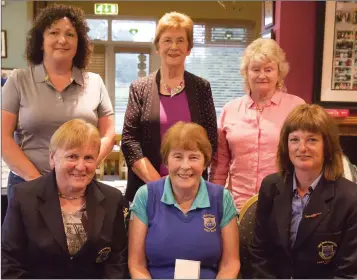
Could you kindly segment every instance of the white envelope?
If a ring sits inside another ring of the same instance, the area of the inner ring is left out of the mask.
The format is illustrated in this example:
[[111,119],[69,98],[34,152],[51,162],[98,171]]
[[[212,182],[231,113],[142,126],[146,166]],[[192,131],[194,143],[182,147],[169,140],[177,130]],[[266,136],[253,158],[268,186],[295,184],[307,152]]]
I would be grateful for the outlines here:
[[185,260],[181,259],[177,259],[176,258],[174,279],[199,279],[200,277],[200,261]]

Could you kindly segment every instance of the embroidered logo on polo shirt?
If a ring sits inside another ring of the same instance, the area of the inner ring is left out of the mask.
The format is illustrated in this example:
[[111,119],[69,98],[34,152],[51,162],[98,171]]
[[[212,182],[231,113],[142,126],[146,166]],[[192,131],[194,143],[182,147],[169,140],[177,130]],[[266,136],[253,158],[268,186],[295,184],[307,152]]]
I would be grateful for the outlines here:
[[216,230],[216,219],[214,215],[210,214],[205,214],[201,217],[203,217],[204,225],[204,230],[207,232],[215,232]]
[[323,241],[325,242],[321,242],[318,246],[319,252],[319,256],[324,260],[331,260],[334,256],[336,252],[337,244],[331,241]]

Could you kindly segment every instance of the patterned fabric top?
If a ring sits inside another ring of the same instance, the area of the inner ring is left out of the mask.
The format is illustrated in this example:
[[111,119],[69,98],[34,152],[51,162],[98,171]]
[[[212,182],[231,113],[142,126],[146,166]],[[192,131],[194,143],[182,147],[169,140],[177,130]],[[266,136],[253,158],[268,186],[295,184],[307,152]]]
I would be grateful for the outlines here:
[[70,255],[74,255],[80,250],[87,240],[88,230],[88,221],[86,209],[86,203],[80,209],[75,212],[66,212],[61,209],[64,227],[67,240],[68,251]]

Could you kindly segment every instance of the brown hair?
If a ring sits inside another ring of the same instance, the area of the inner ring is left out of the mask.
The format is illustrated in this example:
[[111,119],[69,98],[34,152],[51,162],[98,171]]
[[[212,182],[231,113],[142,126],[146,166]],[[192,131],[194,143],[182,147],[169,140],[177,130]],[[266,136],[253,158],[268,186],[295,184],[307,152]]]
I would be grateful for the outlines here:
[[158,50],[158,43],[162,34],[166,29],[171,28],[184,28],[186,32],[187,36],[188,44],[189,42],[188,50],[191,50],[193,46],[193,23],[192,19],[188,16],[182,13],[174,12],[169,12],[171,13],[166,13],[159,21],[157,26],[154,40],[154,44],[157,50]]
[[70,149],[81,146],[89,142],[92,145],[98,147],[98,153],[100,149],[101,139],[98,130],[95,126],[81,119],[74,119],[65,123],[58,128],[52,136],[50,142],[49,148],[50,152],[55,152],[57,148],[61,148]]
[[324,158],[323,175],[326,180],[336,180],[343,175],[342,150],[339,141],[339,133],[338,128],[334,120],[327,113],[323,108],[317,105],[302,104],[298,106],[287,116],[280,133],[280,138],[277,155],[277,164],[282,176],[286,179],[289,174],[293,174],[294,167],[289,157],[288,146],[288,138],[289,134],[295,131],[300,130],[321,134],[324,146]]
[[73,59],[73,65],[82,70],[86,68],[89,63],[92,52],[92,48],[88,34],[89,28],[85,19],[83,10],[77,7],[59,4],[53,4],[41,10],[34,22],[32,27],[27,34],[27,40],[25,54],[28,62],[34,65],[42,64],[43,58],[43,35],[46,29],[51,27],[52,24],[65,17],[70,20],[78,35],[78,42],[76,54]]
[[161,148],[161,154],[164,164],[167,164],[169,152],[173,149],[178,149],[193,150],[197,149],[204,155],[205,163],[206,168],[210,164],[212,152],[212,148],[210,143],[208,137],[206,130],[201,126],[195,123],[187,123],[180,121],[168,129],[163,138]]

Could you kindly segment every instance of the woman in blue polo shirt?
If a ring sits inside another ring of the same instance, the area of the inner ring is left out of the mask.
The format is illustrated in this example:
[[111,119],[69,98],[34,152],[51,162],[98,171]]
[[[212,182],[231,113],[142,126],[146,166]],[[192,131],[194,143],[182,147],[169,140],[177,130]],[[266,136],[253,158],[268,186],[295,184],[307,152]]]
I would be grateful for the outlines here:
[[168,176],[141,187],[136,194],[131,208],[132,212],[129,229],[129,270],[132,278],[174,278],[176,258],[194,261],[200,261],[200,278],[236,278],[239,272],[240,264],[238,248],[239,244],[238,229],[236,219],[236,211],[233,200],[229,192],[222,187],[206,181],[201,177],[203,171],[210,163],[212,149],[205,129],[197,124],[191,123],[178,122],[168,130],[164,137],[161,148],[161,154],[169,172]]

